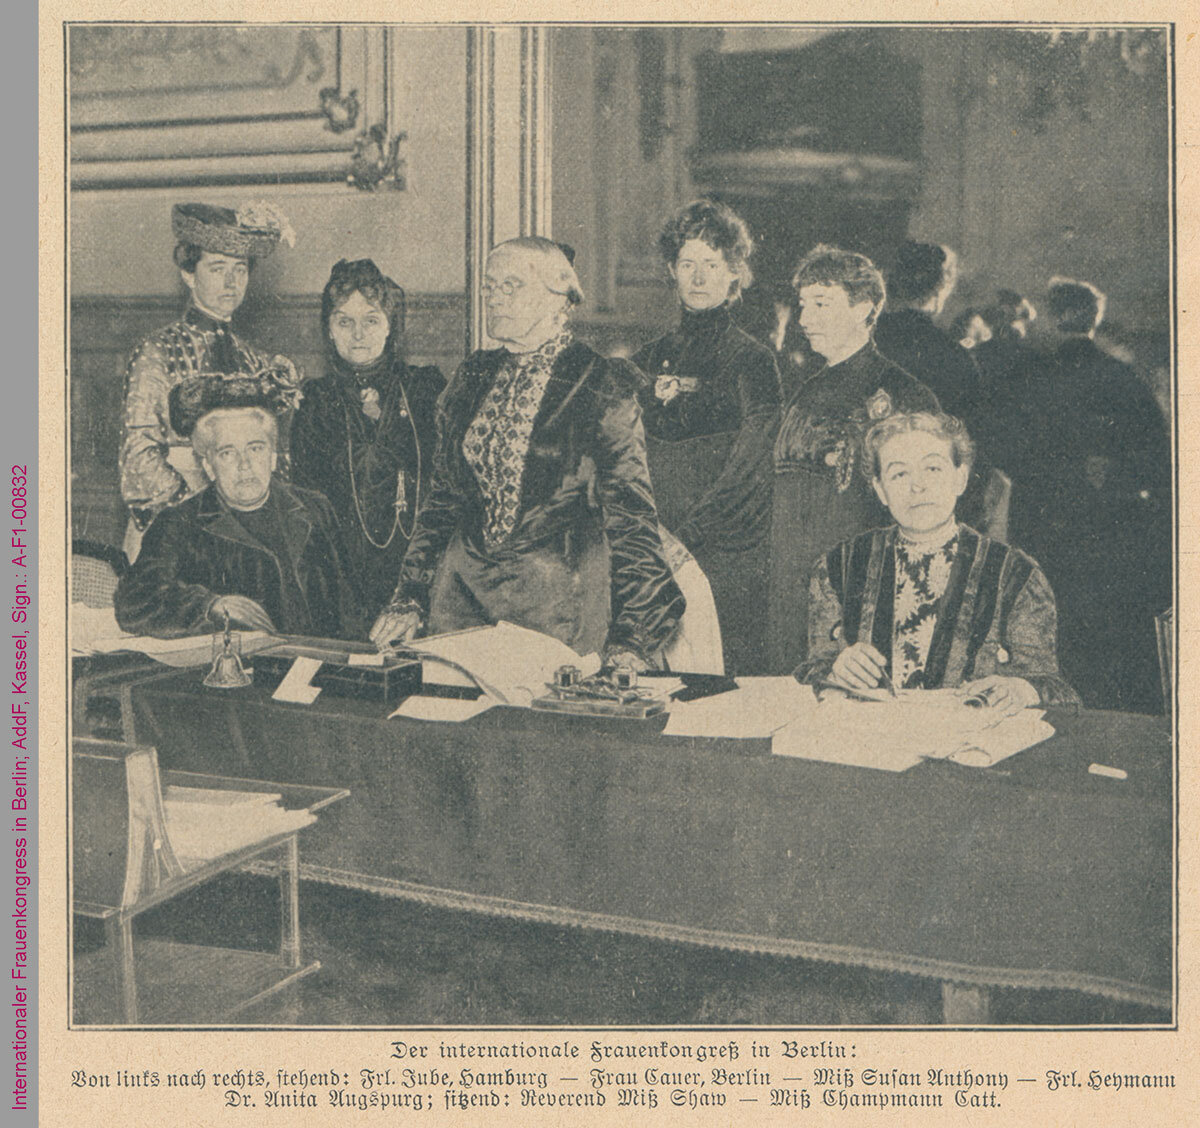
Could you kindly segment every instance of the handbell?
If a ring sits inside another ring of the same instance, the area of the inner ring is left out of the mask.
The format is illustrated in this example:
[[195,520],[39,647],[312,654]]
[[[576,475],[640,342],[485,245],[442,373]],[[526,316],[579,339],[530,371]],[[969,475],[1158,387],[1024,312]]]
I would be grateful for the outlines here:
[[240,647],[240,639],[235,640],[231,631],[229,616],[226,612],[223,633],[213,635],[214,660],[202,684],[211,688],[241,688],[251,685],[253,670],[247,670],[243,665],[238,651]]

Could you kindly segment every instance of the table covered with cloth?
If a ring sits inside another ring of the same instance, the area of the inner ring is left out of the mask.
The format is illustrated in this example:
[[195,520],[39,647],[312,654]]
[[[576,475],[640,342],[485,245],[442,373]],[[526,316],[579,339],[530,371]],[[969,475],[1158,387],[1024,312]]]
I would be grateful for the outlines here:
[[[1057,734],[989,771],[934,760],[899,774],[771,755],[769,741],[666,737],[663,717],[646,721],[554,715],[499,706],[460,724],[389,718],[384,704],[321,695],[312,706],[277,704],[264,689],[206,690],[196,670],[154,674],[131,688],[136,739],[157,746],[161,767],[349,789],[352,795],[310,832],[304,877],[448,907],[917,974],[965,985],[1076,989],[1149,1006],[1170,1007],[1173,981],[1172,754],[1168,721],[1113,712],[1048,713]],[[1127,772],[1127,780],[1089,774],[1095,762]]]

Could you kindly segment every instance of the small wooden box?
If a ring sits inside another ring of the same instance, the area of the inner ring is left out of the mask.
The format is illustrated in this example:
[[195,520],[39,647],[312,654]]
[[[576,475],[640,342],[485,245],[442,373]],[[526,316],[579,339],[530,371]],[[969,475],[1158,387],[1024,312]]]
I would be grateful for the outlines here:
[[374,655],[376,650],[367,644],[318,639],[297,638],[258,652],[244,661],[253,667],[255,684],[273,691],[299,656],[319,659],[323,664],[310,681],[312,685],[333,696],[357,698],[395,704],[421,690],[422,682],[420,661],[411,657],[388,654],[379,665],[351,665],[350,654]]

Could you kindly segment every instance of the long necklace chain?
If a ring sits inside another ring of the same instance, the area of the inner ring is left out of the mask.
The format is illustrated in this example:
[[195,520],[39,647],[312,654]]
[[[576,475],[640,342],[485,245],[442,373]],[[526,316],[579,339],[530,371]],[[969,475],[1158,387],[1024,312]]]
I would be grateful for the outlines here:
[[[347,407],[347,426],[348,466],[352,497],[360,525],[366,538],[375,549],[384,550],[390,546],[397,532],[402,530],[401,515],[406,506],[404,471],[402,467],[397,473],[396,498],[394,505],[394,521],[386,540],[381,543],[373,537],[362,507],[356,484],[352,419],[348,418],[351,410]],[[422,460],[420,439],[404,386],[400,381],[400,390],[403,403],[403,410],[412,430],[416,455],[416,483],[414,489],[414,505],[409,526],[403,533],[406,540],[410,540],[414,531],[421,498]]]

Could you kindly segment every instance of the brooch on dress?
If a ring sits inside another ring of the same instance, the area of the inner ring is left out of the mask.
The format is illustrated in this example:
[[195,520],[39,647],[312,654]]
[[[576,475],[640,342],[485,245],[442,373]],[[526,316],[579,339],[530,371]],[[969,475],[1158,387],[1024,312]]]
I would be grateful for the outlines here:
[[378,389],[370,387],[360,389],[361,408],[364,414],[368,417],[376,421],[381,417],[380,396]]
[[681,388],[680,379],[675,374],[668,371],[670,364],[670,360],[663,360],[662,365],[663,370],[658,376],[655,382],[654,389],[655,397],[664,405],[670,402],[680,394]]
[[890,416],[894,410],[893,402],[889,394],[880,387],[867,403],[868,418],[873,422],[877,422]]

